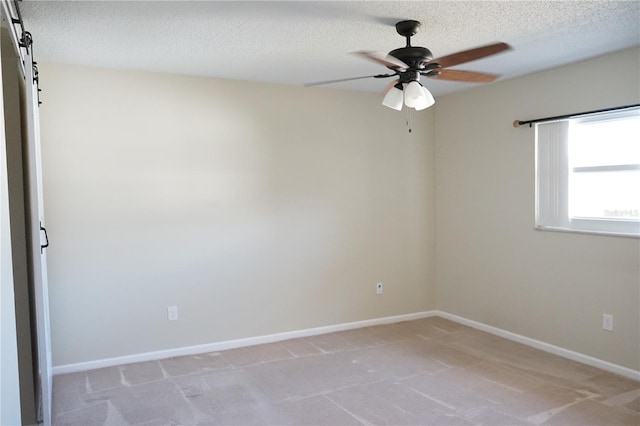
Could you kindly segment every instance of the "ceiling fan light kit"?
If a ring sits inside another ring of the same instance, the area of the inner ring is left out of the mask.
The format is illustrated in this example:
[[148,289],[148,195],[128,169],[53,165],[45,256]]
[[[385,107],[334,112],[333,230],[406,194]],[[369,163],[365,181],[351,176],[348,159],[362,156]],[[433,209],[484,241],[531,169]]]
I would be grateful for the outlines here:
[[403,87],[401,83],[398,83],[389,89],[384,98],[382,104],[388,107],[399,111],[402,109],[403,105],[404,98],[403,93]]
[[418,99],[414,107],[417,110],[422,110],[427,108],[435,104],[435,100],[432,95],[428,90],[427,88],[421,85],[422,93],[422,94]]
[[421,103],[422,98],[426,95],[422,89],[422,85],[418,81],[414,80],[414,81],[409,82],[405,88],[404,97],[404,101],[406,106],[414,108]]
[[421,26],[420,21],[410,20],[399,21],[395,26],[398,33],[406,39],[406,47],[395,49],[386,54],[379,52],[365,51],[353,52],[358,55],[387,67],[392,73],[336,80],[307,84],[307,86],[313,86],[367,78],[382,78],[397,77],[397,84],[393,84],[385,94],[382,105],[397,110],[401,110],[404,102],[407,107],[421,110],[431,106],[436,102],[428,89],[421,84],[420,76],[442,80],[481,83],[493,82],[499,75],[459,70],[449,70],[448,68],[457,65],[486,57],[511,49],[508,44],[501,42],[459,52],[435,59],[429,49],[411,45],[411,37],[417,34]]

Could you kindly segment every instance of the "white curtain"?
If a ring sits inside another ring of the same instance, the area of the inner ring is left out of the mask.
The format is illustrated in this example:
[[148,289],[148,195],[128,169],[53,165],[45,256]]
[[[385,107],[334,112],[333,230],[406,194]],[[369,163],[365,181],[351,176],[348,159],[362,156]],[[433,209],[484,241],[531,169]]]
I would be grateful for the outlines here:
[[536,227],[543,228],[565,228],[569,227],[568,208],[568,149],[569,121],[564,120],[536,124]]

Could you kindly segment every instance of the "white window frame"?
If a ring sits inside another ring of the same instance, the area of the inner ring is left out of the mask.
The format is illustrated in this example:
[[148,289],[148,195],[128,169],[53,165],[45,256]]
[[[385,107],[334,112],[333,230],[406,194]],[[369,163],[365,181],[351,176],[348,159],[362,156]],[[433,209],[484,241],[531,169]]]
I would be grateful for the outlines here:
[[[612,219],[569,218],[569,136],[570,118],[556,121],[537,123],[535,127],[536,149],[535,169],[536,173],[536,205],[535,228],[539,230],[598,234],[640,238],[640,222],[632,220]],[[640,108],[636,107],[619,112],[603,113],[582,118],[579,122],[601,120],[603,116],[612,117],[621,117],[627,114],[640,114]],[[603,171],[608,171],[608,166],[597,168]]]

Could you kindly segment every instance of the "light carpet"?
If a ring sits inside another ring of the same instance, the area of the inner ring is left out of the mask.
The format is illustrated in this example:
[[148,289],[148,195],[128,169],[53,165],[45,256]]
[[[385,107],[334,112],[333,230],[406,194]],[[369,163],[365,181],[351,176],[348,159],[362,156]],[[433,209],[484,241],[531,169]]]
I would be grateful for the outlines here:
[[437,317],[371,327],[218,352],[120,366],[55,376],[53,393],[55,425],[397,425],[640,425],[640,383]]

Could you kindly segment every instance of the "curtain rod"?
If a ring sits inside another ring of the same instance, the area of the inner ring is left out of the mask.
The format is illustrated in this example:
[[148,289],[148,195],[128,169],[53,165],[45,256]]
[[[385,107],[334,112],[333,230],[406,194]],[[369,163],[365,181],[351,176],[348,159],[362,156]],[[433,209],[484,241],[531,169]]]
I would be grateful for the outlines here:
[[640,104],[632,104],[623,106],[607,108],[603,109],[563,115],[542,118],[524,121],[516,120],[512,123],[515,128],[528,124],[530,128],[532,125],[537,123],[544,122],[567,119],[592,114],[626,109],[640,107]]

